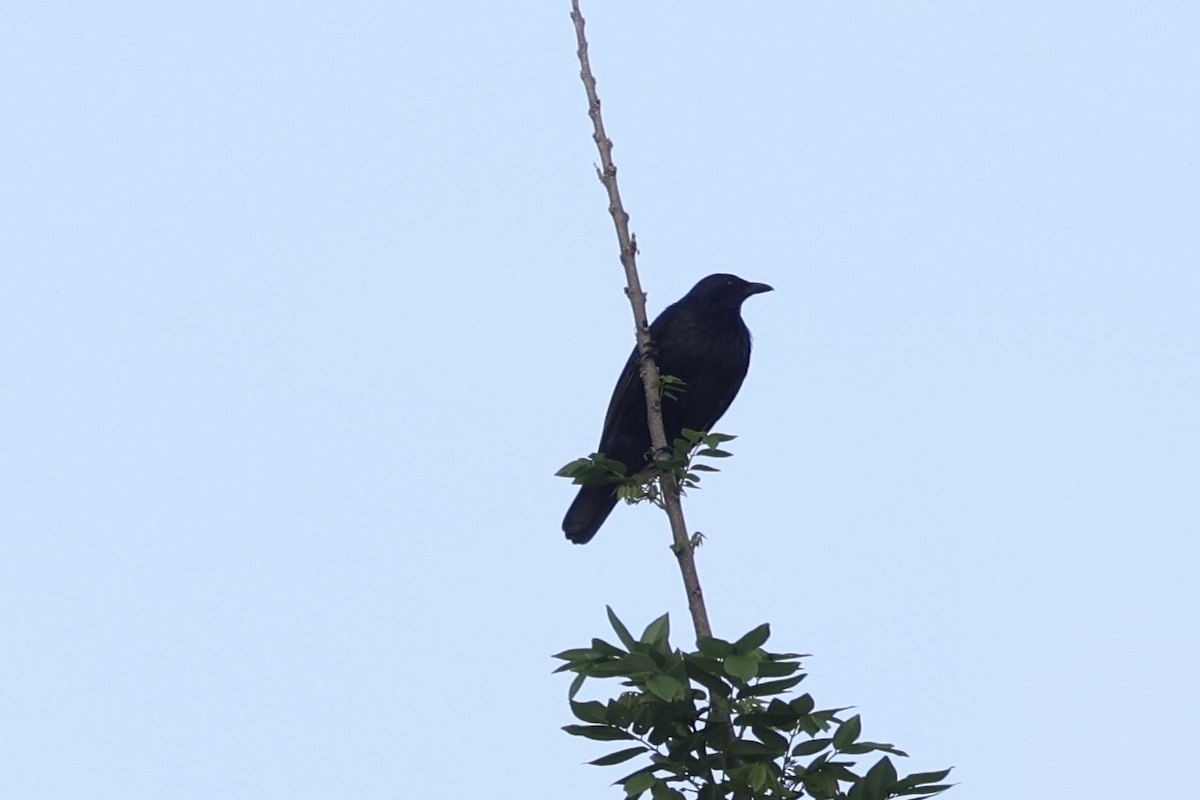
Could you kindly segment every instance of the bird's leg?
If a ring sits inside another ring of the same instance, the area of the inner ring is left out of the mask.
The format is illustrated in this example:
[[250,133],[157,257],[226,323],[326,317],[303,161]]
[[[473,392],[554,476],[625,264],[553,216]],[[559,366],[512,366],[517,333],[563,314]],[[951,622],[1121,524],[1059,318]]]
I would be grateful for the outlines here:
[[658,462],[662,460],[671,458],[674,454],[674,450],[669,444],[660,449],[656,449],[652,448],[646,451],[645,456],[649,462],[645,473],[652,478],[660,477],[663,471],[658,466]]
[[[659,480],[663,474],[663,470],[657,466],[657,462],[652,462],[643,469],[640,474],[648,484]],[[647,451],[647,458],[652,457],[652,453]]]

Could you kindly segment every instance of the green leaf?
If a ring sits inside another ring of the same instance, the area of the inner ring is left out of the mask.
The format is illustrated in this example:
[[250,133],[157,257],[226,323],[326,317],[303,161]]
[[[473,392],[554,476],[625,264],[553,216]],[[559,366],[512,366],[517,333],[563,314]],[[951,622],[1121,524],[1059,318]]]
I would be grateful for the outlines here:
[[735,653],[726,657],[723,662],[724,671],[728,674],[746,681],[753,679],[757,674],[759,659],[754,653],[741,654]]
[[768,639],[770,635],[770,627],[768,622],[758,626],[744,635],[733,644],[733,651],[740,654],[748,653],[762,646]]
[[672,701],[684,697],[685,686],[674,678],[665,674],[657,674],[650,677],[646,682],[646,687],[655,695],[665,701]]
[[814,736],[826,729],[813,718],[812,714],[798,717],[797,722],[798,727],[805,733],[810,736]]
[[605,725],[568,725],[561,728],[569,734],[599,741],[633,740],[634,736],[625,731]]
[[840,725],[835,733],[833,737],[833,744],[835,748],[840,750],[856,741],[861,733],[861,719],[860,715],[855,715]]
[[687,678],[700,684],[709,690],[715,697],[728,698],[732,692],[732,688],[725,680],[720,662],[709,659],[704,659],[705,664],[701,664],[695,659],[691,659],[686,662]]
[[774,730],[760,726],[754,726],[752,729],[753,735],[757,738],[766,746],[779,755],[783,755],[787,752],[788,744],[788,739]]
[[614,752],[596,759],[588,763],[592,765],[601,766],[609,766],[621,763],[644,753],[648,751],[645,746],[639,746]]
[[643,766],[626,775],[621,778],[614,781],[612,785],[623,785],[632,778],[643,773],[648,773],[652,774],[660,768],[657,764],[652,763]]
[[804,776],[802,782],[804,786],[814,798],[826,799],[836,797],[838,787],[836,778],[829,774],[821,772],[815,773],[810,772]]
[[619,619],[610,606],[606,606],[607,615],[611,625],[621,641],[627,649],[632,649],[635,641],[624,624]]
[[774,757],[779,753],[775,749],[754,740],[738,740],[731,743],[726,750],[728,754],[746,757],[766,757],[770,758]]
[[631,653],[619,659],[592,665],[588,667],[588,675],[595,677],[629,677],[657,672],[659,668],[650,657],[642,653]]
[[774,721],[769,714],[758,711],[751,711],[739,714],[734,720],[735,726],[773,725]]
[[716,658],[695,653],[686,653],[682,655],[682,660],[688,670],[689,674],[700,672],[705,672],[713,675],[720,676],[724,675],[720,660]]
[[731,726],[725,722],[712,721],[707,724],[702,732],[703,741],[707,744],[710,749],[718,752],[727,749],[733,741],[733,731]]
[[735,435],[731,435],[714,432],[708,434],[704,439],[706,443],[710,443],[714,446],[726,442],[734,440],[739,437]]
[[666,669],[666,673],[677,680],[686,685],[688,681],[687,666],[683,660],[677,653],[667,653],[664,659],[667,665]]
[[907,753],[898,749],[893,745],[885,743],[868,742],[861,741],[841,749],[842,753],[851,754],[864,754],[870,752],[877,751],[884,752],[903,757],[908,757]]
[[568,463],[559,469],[554,475],[558,477],[574,477],[579,471],[582,468],[590,465],[590,460],[583,458],[579,458]]
[[592,638],[592,650],[601,656],[614,657],[622,657],[626,655],[626,651],[598,638]]
[[957,784],[943,784],[939,785],[931,785],[921,787],[921,792],[928,792],[913,800],[925,800],[956,785]]
[[951,773],[951,769],[921,773],[914,773],[907,776],[899,782],[904,788],[911,788],[928,783],[937,783],[945,779]]
[[642,635],[640,641],[644,643],[654,645],[668,638],[669,634],[669,614],[664,614],[648,625]]
[[621,728],[626,728],[633,722],[633,717],[632,710],[624,703],[617,699],[611,699],[606,706],[605,723]]
[[774,698],[769,701],[767,708],[767,714],[775,721],[773,726],[779,728],[793,729],[796,723],[797,716],[788,704],[777,698]]
[[571,700],[578,692],[587,678],[588,677],[586,673],[580,672],[573,680],[570,686],[568,696]]
[[752,766],[747,775],[747,782],[755,792],[760,792],[767,786],[771,778],[771,774],[766,765],[760,763]]
[[814,717],[826,722],[831,721],[842,721],[837,719],[837,715],[844,711],[848,710],[853,707],[841,707],[839,708],[829,709],[813,712]]
[[840,781],[849,782],[855,782],[860,780],[859,776],[847,767],[853,765],[853,762],[829,762],[827,765],[827,771]]
[[598,485],[609,484],[625,478],[627,471],[626,465],[619,461],[607,457],[601,453],[596,453],[585,459],[577,459],[563,466],[555,475],[571,478],[573,483],[581,485]]
[[807,715],[814,709],[815,703],[810,694],[805,694],[791,700],[789,704],[793,712],[800,715]]
[[575,717],[584,722],[603,724],[607,722],[606,715],[606,709],[604,704],[595,701],[583,702],[576,702],[572,700],[568,702]]
[[619,663],[627,670],[627,674],[634,675],[639,674],[652,673],[657,671],[659,666],[651,656],[641,652],[636,652],[628,655],[621,659]]
[[803,756],[815,754],[825,749],[830,746],[832,742],[832,738],[815,738],[808,741],[801,742],[793,747],[792,752],[792,756]]
[[689,428],[683,428],[680,434],[692,444],[694,444],[702,439],[704,435],[703,433]]
[[758,676],[761,678],[774,678],[790,676],[796,674],[802,667],[798,664],[776,662],[767,660],[761,660]]
[[685,796],[680,792],[670,787],[666,784],[660,781],[651,787],[652,797],[656,800],[685,800]]
[[653,772],[641,772],[634,775],[624,782],[624,788],[627,795],[631,796],[639,794],[651,788],[658,780]]
[[723,458],[731,457],[734,454],[723,450],[712,448],[706,448],[698,451],[695,456],[700,457]]
[[[740,696],[755,696],[759,697],[780,694],[794,687],[807,677],[803,674],[794,677],[778,680],[760,682],[741,692]],[[768,666],[762,663],[759,670],[761,672],[763,667]]]
[[897,777],[896,770],[888,757],[884,756],[867,772],[863,779],[864,787],[864,800],[886,800]]
[[695,471],[707,472],[711,472],[715,473],[720,471],[719,469],[705,464],[693,464],[690,468]]
[[723,658],[733,652],[733,645],[725,640],[713,637],[701,636],[698,640],[698,649],[703,654],[715,658]]
[[668,653],[663,652],[652,645],[639,640],[634,646],[633,653],[642,655],[650,659],[656,666],[661,667],[666,665],[668,657]]
[[602,471],[616,477],[624,477],[627,473],[627,467],[623,462],[610,458],[598,453],[592,457],[592,463]]
[[552,658],[573,662],[589,660],[595,658],[599,655],[591,648],[576,648],[566,650],[552,656]]
[[641,486],[633,485],[622,485],[617,488],[616,493],[619,499],[632,504],[640,501],[649,495]]

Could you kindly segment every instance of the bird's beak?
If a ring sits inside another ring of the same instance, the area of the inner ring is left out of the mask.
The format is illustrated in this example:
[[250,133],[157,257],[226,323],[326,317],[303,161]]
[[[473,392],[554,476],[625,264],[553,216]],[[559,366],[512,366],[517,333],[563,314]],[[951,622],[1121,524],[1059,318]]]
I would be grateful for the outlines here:
[[747,297],[756,294],[773,291],[773,287],[764,283],[748,283],[744,290]]

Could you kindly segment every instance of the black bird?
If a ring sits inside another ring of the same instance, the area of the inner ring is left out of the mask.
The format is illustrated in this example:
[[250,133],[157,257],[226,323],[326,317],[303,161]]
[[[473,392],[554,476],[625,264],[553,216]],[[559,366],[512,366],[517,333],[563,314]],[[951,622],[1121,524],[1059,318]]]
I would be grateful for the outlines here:
[[[661,374],[680,378],[685,384],[673,399],[664,396],[662,407],[665,431],[668,443],[680,436],[683,428],[708,432],[734,401],[748,370],[751,351],[751,335],[740,315],[742,303],[751,295],[773,290],[768,284],[748,282],[731,274],[713,274],[702,279],[681,299],[664,310],[650,326],[654,357]],[[626,465],[628,474],[633,475],[653,463],[644,392],[639,366],[639,352],[635,347],[619,378],[608,407],[598,451]],[[591,540],[616,505],[615,485],[582,487],[564,517],[563,529],[568,539],[580,545]]]

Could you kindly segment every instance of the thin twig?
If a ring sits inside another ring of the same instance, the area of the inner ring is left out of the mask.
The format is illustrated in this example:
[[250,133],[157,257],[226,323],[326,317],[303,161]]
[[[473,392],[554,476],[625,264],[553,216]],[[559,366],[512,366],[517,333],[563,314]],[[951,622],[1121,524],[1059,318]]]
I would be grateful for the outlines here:
[[[589,61],[584,19],[579,9],[579,0],[572,0],[572,19],[576,32],[582,81],[589,101],[589,115],[593,123],[594,136],[601,160],[597,173],[609,196],[609,210],[614,222],[621,251],[620,255],[627,282],[626,294],[630,299],[636,326],[640,363],[648,413],[648,422],[656,460],[663,460],[669,453],[662,415],[658,367],[652,355],[650,334],[645,302],[636,267],[636,238],[630,235],[628,224],[629,216],[623,208],[616,177],[617,169],[612,159],[612,142],[606,135],[601,116],[601,106]],[[674,542],[673,546],[685,586],[689,607],[697,637],[712,635],[694,557],[694,549],[686,528],[677,482],[670,470],[663,470],[664,506],[671,526]]]

